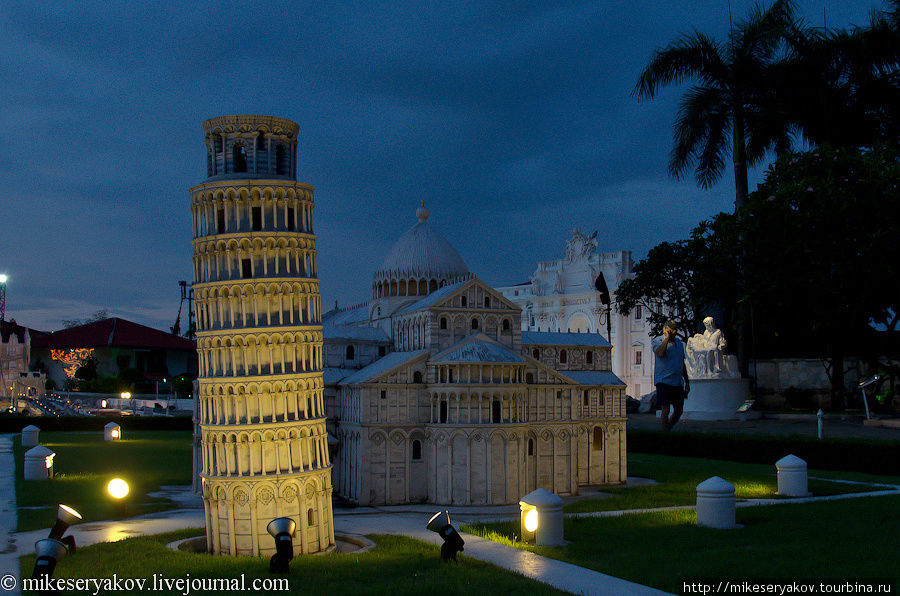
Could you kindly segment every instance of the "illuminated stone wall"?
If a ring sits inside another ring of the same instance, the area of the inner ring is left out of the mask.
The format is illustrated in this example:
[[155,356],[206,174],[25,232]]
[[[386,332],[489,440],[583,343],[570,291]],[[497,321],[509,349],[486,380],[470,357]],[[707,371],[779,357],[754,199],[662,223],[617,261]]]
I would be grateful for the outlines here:
[[331,472],[326,434],[322,368],[322,334],[313,219],[313,186],[296,182],[297,123],[268,116],[226,116],[204,121],[207,151],[207,182],[190,189],[193,238],[194,285],[199,363],[198,415],[200,434],[202,496],[205,506],[208,544],[215,554],[262,555],[274,553],[274,539],[265,531],[268,522],[277,517],[290,517],[296,521],[295,554],[327,551],[334,548]]

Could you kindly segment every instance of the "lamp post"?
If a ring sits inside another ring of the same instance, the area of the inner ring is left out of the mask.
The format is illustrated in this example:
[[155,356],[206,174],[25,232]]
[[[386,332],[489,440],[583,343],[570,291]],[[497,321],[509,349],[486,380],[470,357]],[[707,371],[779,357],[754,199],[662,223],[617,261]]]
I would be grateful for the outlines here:
[[[8,280],[8,276],[5,274],[0,274],[0,330],[5,322],[6,292],[6,284]],[[4,370],[5,366],[1,357],[0,360],[0,385],[2,385],[2,395],[10,400],[9,406],[13,410],[13,405],[12,398],[9,394],[5,379]]]
[[[131,399],[133,395],[129,392],[121,392],[120,397],[124,400]],[[135,412],[135,404],[133,398],[132,400],[132,413],[134,416]]]

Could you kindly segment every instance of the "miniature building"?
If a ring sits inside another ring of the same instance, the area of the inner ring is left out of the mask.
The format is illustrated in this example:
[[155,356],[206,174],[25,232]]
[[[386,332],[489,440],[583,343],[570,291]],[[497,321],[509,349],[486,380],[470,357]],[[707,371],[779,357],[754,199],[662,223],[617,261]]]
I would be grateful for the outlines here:
[[322,337],[313,216],[313,187],[296,181],[297,124],[286,119],[263,116],[224,116],[203,122],[207,148],[207,182],[190,189],[193,230],[194,284],[199,362],[199,413],[202,494],[205,507],[208,545],[213,553],[244,555],[272,554],[275,545],[265,526],[276,517],[289,517],[297,523],[294,554],[327,551],[334,547],[331,474],[325,423],[322,368]]
[[602,275],[611,296],[623,280],[632,275],[633,263],[630,250],[598,254],[596,235],[586,236],[575,230],[566,243],[566,257],[539,263],[530,281],[516,285],[496,288],[505,297],[522,308],[522,331],[573,332],[599,333],[613,345],[611,371],[626,384],[626,393],[637,398],[654,390],[653,379],[653,355],[650,345],[651,339],[647,313],[639,306],[626,316],[613,309],[610,328],[611,337],[607,337],[606,317],[607,307],[601,303],[600,294],[597,289],[598,278]]
[[600,334],[522,332],[520,307],[473,275],[453,247],[427,223],[430,214],[423,204],[415,213],[419,221],[398,240],[373,278],[371,302],[326,314],[324,321],[326,398],[330,422],[339,441],[335,456],[334,487],[346,499],[361,504],[427,502],[439,504],[510,504],[539,487],[564,495],[577,494],[579,485],[618,484],[626,479],[624,384],[610,371],[610,345]]

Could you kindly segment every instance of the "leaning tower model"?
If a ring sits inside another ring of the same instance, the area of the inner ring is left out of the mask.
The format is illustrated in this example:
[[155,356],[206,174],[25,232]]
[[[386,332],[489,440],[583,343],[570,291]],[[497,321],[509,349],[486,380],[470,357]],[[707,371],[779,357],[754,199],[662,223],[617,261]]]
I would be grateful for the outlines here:
[[313,187],[296,181],[297,123],[281,118],[251,115],[213,117],[203,124],[207,151],[207,180],[190,190],[193,228],[193,266],[199,364],[199,415],[202,495],[205,509],[208,550],[216,554],[263,555],[274,553],[275,542],[265,528],[273,518],[288,517],[295,521],[294,554],[328,551],[334,548],[331,472],[328,452],[323,395],[322,350],[323,345],[313,223]]

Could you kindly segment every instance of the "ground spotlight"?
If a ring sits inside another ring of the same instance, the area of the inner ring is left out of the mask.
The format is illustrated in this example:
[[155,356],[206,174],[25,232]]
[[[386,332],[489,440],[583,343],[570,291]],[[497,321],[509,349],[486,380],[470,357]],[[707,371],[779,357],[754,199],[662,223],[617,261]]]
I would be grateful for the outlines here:
[[74,553],[75,547],[74,537],[69,536],[65,538],[63,536],[70,525],[82,520],[82,516],[75,510],[67,505],[59,504],[58,509],[57,520],[51,529],[48,538],[65,542],[68,550]]
[[68,548],[64,542],[53,538],[48,538],[39,540],[35,544],[35,550],[36,560],[32,575],[32,578],[37,579],[43,577],[52,577],[58,561],[62,559],[68,552]]
[[276,553],[270,558],[270,573],[276,573],[285,574],[289,572],[289,563],[293,557],[293,543],[292,538],[296,528],[296,523],[291,518],[283,517],[272,520],[267,526],[268,533],[274,537],[275,541]]
[[451,524],[449,514],[449,510],[437,513],[430,518],[426,526],[426,528],[439,534],[445,542],[441,547],[441,554],[442,560],[447,561],[452,560],[457,561],[456,557],[458,553],[463,551],[464,541],[457,531]]
[[107,490],[111,496],[117,499],[123,499],[129,493],[129,486],[125,481],[119,478],[115,478],[108,483]]

